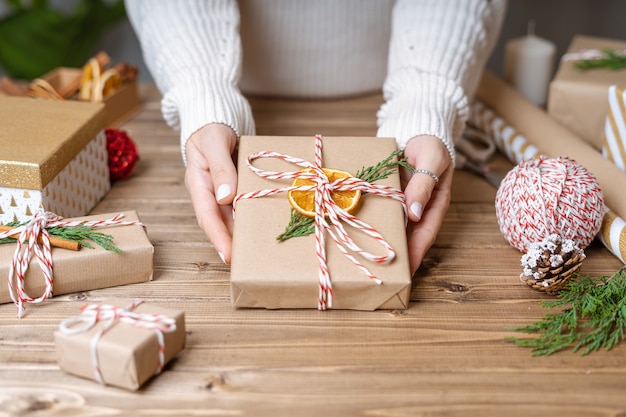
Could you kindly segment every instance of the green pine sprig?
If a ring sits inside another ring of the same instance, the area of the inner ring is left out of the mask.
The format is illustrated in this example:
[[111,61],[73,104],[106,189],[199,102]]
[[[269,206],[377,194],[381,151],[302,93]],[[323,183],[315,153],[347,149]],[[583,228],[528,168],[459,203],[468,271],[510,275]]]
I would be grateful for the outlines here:
[[[397,158],[403,152],[399,150],[393,152],[385,159],[370,167],[362,167],[355,175],[358,179],[371,183],[387,178],[396,170],[398,166],[404,167],[412,171],[413,169],[405,158]],[[307,236],[314,233],[315,228],[314,223],[314,219],[303,215],[292,208],[289,222],[284,231],[275,238],[279,241],[285,241],[291,238]]]
[[601,58],[590,59],[586,59],[574,62],[575,67],[581,70],[584,70],[600,68],[607,68],[612,70],[616,70],[621,69],[626,67],[626,54],[621,54],[616,51],[612,49],[606,49],[602,52],[604,52],[605,56]]
[[[81,225],[71,227],[59,226],[47,229],[49,234],[53,236],[77,242],[83,247],[93,249],[94,247],[87,241],[91,241],[106,250],[112,251],[118,253],[122,253],[121,249],[114,245],[112,235],[107,234],[97,231],[95,227]],[[13,238],[0,239],[0,244],[7,243],[13,243],[17,240]],[[18,227],[26,223],[11,222],[13,223],[7,223],[7,226]]]
[[572,347],[574,352],[581,350],[583,356],[602,348],[610,350],[624,339],[626,326],[626,267],[623,267],[610,277],[575,276],[559,294],[557,300],[542,302],[542,306],[549,308],[562,308],[561,313],[548,313],[542,320],[530,325],[513,329],[513,330],[538,335],[534,338],[523,338],[512,337],[506,338],[520,346],[531,348],[533,356],[548,355]]

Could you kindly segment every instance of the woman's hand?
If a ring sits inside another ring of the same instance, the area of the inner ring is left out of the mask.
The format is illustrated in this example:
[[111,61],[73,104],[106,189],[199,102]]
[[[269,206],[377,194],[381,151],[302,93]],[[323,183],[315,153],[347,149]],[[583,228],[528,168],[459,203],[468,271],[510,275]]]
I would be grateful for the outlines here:
[[233,218],[232,213],[232,202],[237,188],[237,173],[232,157],[236,144],[236,134],[231,128],[225,125],[216,123],[207,125],[192,134],[186,144],[187,165],[185,175],[185,184],[190,194],[197,220],[199,225],[211,241],[220,257],[225,263],[229,264],[231,259]]
[[407,227],[407,234],[411,272],[414,273],[420,265],[426,252],[434,242],[438,233],[450,203],[452,178],[454,169],[449,152],[441,140],[433,136],[423,135],[411,138],[404,149],[404,155],[407,159],[407,162],[417,169],[422,169],[432,172],[440,179],[437,183],[430,175],[423,173],[412,173],[404,170],[405,193],[409,214],[409,223]]

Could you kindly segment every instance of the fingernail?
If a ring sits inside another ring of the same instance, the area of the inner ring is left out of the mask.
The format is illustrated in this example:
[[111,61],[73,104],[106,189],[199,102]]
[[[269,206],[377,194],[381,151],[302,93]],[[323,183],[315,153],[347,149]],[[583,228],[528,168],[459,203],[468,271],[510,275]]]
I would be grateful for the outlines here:
[[230,195],[231,193],[231,189],[229,185],[227,184],[223,184],[218,187],[217,192],[216,198],[218,202],[219,202]]
[[423,207],[420,203],[416,202],[415,202],[411,204],[410,209],[411,213],[412,213],[420,220],[423,212]]
[[218,255],[221,260],[225,265],[226,263],[223,253],[219,252],[218,251]]

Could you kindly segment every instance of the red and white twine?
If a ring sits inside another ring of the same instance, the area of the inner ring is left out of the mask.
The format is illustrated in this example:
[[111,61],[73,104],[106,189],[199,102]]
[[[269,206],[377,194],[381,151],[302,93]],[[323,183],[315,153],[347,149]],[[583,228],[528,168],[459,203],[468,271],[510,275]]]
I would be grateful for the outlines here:
[[[345,177],[330,182],[322,168],[322,135],[315,135],[315,156],[314,163],[295,157],[272,151],[261,151],[248,156],[246,162],[248,168],[261,177],[274,180],[294,179],[298,178],[312,181],[315,185],[292,186],[262,190],[236,195],[233,208],[238,201],[244,199],[265,197],[284,192],[295,191],[314,191],[315,215],[314,219],[315,233],[315,249],[319,265],[319,290],[318,309],[323,310],[332,307],[332,284],[326,260],[325,231],[329,234],[339,250],[359,269],[377,284],[382,284],[381,280],[371,273],[367,267],[356,258],[353,253],[375,263],[389,262],[395,258],[395,251],[376,229],[338,206],[331,196],[332,191],[351,191],[358,190],[383,197],[393,199],[401,203],[406,214],[406,201],[402,190],[389,186],[370,183],[355,177]],[[386,251],[386,255],[376,255],[366,251],[357,245],[343,226],[342,221],[376,240]],[[259,158],[278,158],[306,169],[292,172],[266,171],[253,166],[252,161]],[[325,218],[325,212],[328,216],[328,222]]]
[[95,379],[101,384],[105,383],[103,378],[97,351],[98,343],[106,332],[118,323],[124,323],[139,328],[154,330],[157,337],[158,347],[158,365],[155,375],[161,372],[165,364],[165,352],[164,333],[176,331],[176,320],[168,316],[160,314],[138,313],[132,311],[144,302],[137,301],[125,307],[103,304],[94,304],[81,307],[81,315],[63,320],[60,325],[60,331],[68,335],[73,335],[86,332],[100,322],[106,322],[90,341],[90,353]]
[[[140,221],[120,221],[125,215],[121,213],[116,215],[112,218],[104,220],[82,221],[69,221],[53,213],[39,210],[28,223],[0,233],[0,239],[19,234],[17,241],[17,246],[12,259],[9,271],[8,281],[9,295],[18,308],[18,318],[22,318],[25,303],[40,303],[53,296],[53,261],[49,234],[47,229],[55,227],[74,227],[78,226],[97,227],[136,225],[144,226]],[[30,297],[25,290],[25,276],[34,253],[41,269],[45,283],[45,289],[42,295],[36,298]]]

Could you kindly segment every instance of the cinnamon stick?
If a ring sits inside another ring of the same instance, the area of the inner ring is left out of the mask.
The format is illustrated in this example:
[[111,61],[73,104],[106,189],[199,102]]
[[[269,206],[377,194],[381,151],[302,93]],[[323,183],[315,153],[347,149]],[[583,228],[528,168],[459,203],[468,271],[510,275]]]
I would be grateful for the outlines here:
[[[81,247],[80,243],[70,240],[54,236],[50,236],[50,245],[54,247],[71,250],[78,251]],[[11,230],[15,227],[0,225],[0,232]],[[16,233],[17,234],[10,235],[9,237],[17,239],[20,235]],[[39,243],[41,243],[41,238],[39,238]]]

